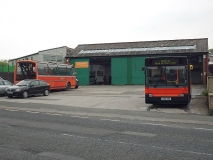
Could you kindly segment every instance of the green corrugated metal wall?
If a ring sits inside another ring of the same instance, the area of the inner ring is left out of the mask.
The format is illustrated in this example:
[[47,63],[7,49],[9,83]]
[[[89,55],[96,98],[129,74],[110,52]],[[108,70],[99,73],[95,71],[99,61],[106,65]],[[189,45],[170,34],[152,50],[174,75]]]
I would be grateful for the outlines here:
[[145,75],[143,71],[142,72],[142,67],[145,66],[145,57],[132,57],[132,84],[145,84]]
[[112,84],[117,85],[123,85],[127,84],[127,58],[112,58],[111,61],[111,70],[112,80]]
[[0,66],[0,72],[14,72],[14,70],[15,66]]
[[[89,67],[87,68],[77,68],[75,69],[77,73],[77,74],[76,76],[79,81],[79,85],[88,85],[89,83],[89,71],[90,71]],[[75,65],[75,62],[88,62],[90,65],[89,60],[90,59],[71,59],[71,62],[70,63],[74,65]]]
[[127,58],[127,84],[132,84],[132,68],[131,70],[132,66],[132,62],[131,58]]
[[112,80],[112,84],[116,85],[135,84],[145,84],[145,79],[143,71],[142,73],[142,68],[145,64],[145,57],[123,57],[121,58],[112,58],[111,61],[111,70]]

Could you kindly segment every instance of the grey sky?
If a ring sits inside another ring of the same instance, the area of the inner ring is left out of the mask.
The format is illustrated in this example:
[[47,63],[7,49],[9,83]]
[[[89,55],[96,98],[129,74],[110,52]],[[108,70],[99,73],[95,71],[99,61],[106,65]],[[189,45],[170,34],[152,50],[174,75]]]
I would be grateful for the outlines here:
[[0,0],[0,59],[11,59],[26,55],[35,53],[42,50],[64,46],[74,48],[79,44],[104,43],[141,41],[162,40],[182,39],[195,38],[209,38],[209,48],[213,48],[213,0],[131,0],[127,1],[123,0],[51,0]]

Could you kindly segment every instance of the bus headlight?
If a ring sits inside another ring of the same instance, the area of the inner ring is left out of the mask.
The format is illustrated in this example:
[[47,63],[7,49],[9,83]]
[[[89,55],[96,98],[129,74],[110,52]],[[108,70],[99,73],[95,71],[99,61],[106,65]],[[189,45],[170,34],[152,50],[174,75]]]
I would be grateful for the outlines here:
[[149,97],[152,97],[152,94],[149,94]]
[[180,94],[180,97],[184,97],[184,94]]

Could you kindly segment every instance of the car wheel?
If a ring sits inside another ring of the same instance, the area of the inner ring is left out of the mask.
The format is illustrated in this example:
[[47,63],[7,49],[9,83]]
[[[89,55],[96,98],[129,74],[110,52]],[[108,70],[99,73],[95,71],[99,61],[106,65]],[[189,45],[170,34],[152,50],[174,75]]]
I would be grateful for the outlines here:
[[8,98],[13,98],[13,96],[9,96],[8,94]]
[[75,88],[76,90],[78,88],[78,84]]
[[70,85],[69,81],[66,86],[66,90],[65,88],[66,91],[70,90],[71,85]]
[[28,92],[26,91],[25,90],[22,94],[23,99],[24,98],[27,98],[28,96]]
[[49,90],[47,89],[45,90],[43,95],[46,96],[50,95],[49,94]]

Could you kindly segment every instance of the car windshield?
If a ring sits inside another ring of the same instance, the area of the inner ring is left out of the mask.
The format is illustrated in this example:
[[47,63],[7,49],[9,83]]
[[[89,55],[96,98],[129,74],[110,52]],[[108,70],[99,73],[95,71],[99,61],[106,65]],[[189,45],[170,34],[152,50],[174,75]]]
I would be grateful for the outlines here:
[[22,80],[24,81],[21,81],[15,85],[22,86],[26,86],[32,81],[28,81]]

